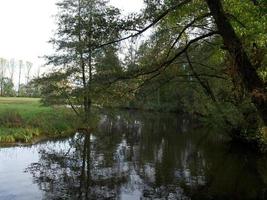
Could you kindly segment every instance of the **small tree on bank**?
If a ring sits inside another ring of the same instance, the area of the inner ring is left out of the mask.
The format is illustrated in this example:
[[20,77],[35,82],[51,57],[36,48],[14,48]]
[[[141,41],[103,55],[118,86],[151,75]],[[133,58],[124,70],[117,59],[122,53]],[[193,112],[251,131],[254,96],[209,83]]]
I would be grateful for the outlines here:
[[64,92],[64,97],[68,96],[68,99],[75,97],[76,103],[82,100],[83,109],[85,113],[89,113],[92,101],[93,91],[93,84],[94,76],[96,73],[95,59],[101,54],[102,49],[97,47],[111,40],[115,40],[119,35],[116,24],[119,19],[119,10],[107,4],[107,1],[93,0],[63,0],[58,3],[59,12],[57,16],[57,21],[58,27],[56,35],[50,42],[56,47],[56,51],[55,55],[47,57],[49,62],[47,63],[55,65],[54,72],[60,72],[61,76],[61,80],[70,83],[72,88],[68,93]]

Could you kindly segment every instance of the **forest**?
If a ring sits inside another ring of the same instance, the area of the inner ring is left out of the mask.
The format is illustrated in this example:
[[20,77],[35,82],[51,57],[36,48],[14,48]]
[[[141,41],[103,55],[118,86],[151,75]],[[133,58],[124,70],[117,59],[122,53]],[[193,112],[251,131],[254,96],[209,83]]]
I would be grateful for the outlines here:
[[48,64],[53,64],[53,71],[34,81],[40,86],[42,102],[48,105],[68,104],[77,115],[87,118],[92,107],[96,106],[164,112],[187,113],[201,121],[206,126],[215,127],[224,131],[234,140],[245,142],[263,149],[266,143],[267,103],[266,91],[267,71],[266,65],[267,13],[266,2],[262,0],[255,1],[251,0],[242,1],[226,0],[193,0],[175,1],[169,0],[159,1],[155,0],[145,1],[145,6],[140,13],[133,13],[126,16],[122,15],[120,10],[105,1],[89,0],[63,0],[58,3],[57,30],[50,42],[57,49],[53,55],[47,55]]

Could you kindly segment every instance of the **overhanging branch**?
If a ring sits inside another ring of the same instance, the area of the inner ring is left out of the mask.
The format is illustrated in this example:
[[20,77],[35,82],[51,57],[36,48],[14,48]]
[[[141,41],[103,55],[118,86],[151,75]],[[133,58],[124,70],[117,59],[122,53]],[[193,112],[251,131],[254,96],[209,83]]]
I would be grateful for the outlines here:
[[154,20],[148,25],[144,28],[136,31],[138,32],[125,37],[112,41],[102,44],[94,48],[94,50],[97,49],[110,45],[116,43],[118,43],[131,38],[136,37],[142,34],[154,26],[165,17],[171,12],[185,5],[191,1],[192,0],[184,0],[184,1],[171,7],[165,11]]
[[217,31],[213,31],[213,32],[208,33],[200,36],[189,41],[183,49],[181,50],[170,59],[166,61],[156,68],[149,71],[145,71],[145,72],[140,70],[134,74],[129,74],[131,75],[118,77],[116,79],[109,82],[108,84],[111,84],[118,81],[125,80],[133,79],[138,78],[138,77],[147,75],[156,73],[160,73],[160,71],[163,71],[170,65],[179,57],[186,52],[189,47],[193,44],[205,38],[210,37],[218,33]]

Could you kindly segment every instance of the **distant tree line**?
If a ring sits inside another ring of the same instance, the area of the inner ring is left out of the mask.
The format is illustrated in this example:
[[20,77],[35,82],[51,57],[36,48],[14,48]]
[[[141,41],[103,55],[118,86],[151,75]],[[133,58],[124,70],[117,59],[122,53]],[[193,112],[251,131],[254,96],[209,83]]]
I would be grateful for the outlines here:
[[20,97],[36,97],[40,96],[40,89],[33,84],[32,81],[34,78],[38,78],[40,75],[40,69],[39,67],[36,75],[32,75],[32,71],[33,65],[31,62],[22,60],[16,61],[15,59],[11,59],[9,60],[4,58],[0,58],[0,96],[11,97],[17,96]]

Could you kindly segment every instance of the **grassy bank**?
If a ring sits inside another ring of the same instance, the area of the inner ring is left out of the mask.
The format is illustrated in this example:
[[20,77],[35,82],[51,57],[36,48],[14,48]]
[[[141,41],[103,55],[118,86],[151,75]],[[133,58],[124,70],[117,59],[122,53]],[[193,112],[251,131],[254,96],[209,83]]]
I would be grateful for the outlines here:
[[58,137],[66,135],[74,132],[80,125],[79,121],[75,115],[72,111],[66,108],[62,107],[45,107],[40,104],[39,99],[33,98],[0,98],[0,143],[30,142],[34,139],[38,137]]

